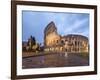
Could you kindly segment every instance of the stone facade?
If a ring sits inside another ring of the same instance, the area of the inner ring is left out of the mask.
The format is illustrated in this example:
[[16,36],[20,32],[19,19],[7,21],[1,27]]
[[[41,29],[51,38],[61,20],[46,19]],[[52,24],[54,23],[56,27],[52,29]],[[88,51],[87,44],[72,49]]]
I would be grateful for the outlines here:
[[44,31],[44,36],[45,34],[44,39],[44,45],[50,47],[57,45],[58,45],[58,41],[60,40],[60,37],[57,32],[57,28],[56,28],[54,23],[52,22],[49,24],[48,24]]
[[61,51],[65,52],[69,52],[70,54],[70,52],[77,53],[84,52],[88,53],[89,51],[89,45],[88,38],[84,36],[80,35],[70,34],[63,36],[62,36],[57,33],[57,29],[54,23],[55,22],[52,22],[48,24],[44,31],[44,45],[45,49],[43,50],[47,51],[51,51],[55,52],[53,51],[60,52],[60,51],[63,52]]

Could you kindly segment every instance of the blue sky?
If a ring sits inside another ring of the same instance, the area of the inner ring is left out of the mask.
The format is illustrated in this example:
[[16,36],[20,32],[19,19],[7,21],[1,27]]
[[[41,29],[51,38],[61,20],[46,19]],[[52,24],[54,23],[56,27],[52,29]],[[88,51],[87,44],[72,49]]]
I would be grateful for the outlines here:
[[89,14],[83,13],[73,13],[61,12],[63,13],[58,12],[54,13],[56,12],[45,12],[41,11],[43,12],[29,11],[23,11],[22,14],[22,22],[23,28],[22,37],[23,41],[27,41],[30,36],[31,35],[35,37],[37,42],[39,43],[43,43],[44,35],[44,30],[47,25],[52,21],[54,22],[57,28],[58,34],[62,35],[63,37],[63,35],[72,34],[78,34],[83,35],[89,37]]

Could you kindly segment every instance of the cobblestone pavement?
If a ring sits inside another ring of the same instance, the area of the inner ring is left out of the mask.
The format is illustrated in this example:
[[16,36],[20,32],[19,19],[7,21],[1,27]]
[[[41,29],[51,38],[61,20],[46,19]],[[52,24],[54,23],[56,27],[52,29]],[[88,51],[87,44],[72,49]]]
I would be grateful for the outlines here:
[[76,55],[78,53],[68,53],[70,54],[66,53],[59,53],[61,54],[57,53],[55,54],[44,55],[32,57],[23,58],[22,61],[22,67],[23,69],[28,68],[40,68],[55,67],[61,67],[76,66],[88,66],[89,64],[89,60],[80,56]]

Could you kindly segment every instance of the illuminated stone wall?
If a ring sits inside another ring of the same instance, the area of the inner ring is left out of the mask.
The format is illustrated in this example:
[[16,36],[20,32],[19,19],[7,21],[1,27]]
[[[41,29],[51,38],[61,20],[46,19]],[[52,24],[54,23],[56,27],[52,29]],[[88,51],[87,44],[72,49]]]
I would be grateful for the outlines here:
[[[84,36],[80,35],[76,35],[72,34],[70,35],[69,35],[62,37],[62,39],[64,42],[65,43],[64,46],[67,52],[74,52],[72,53],[76,52],[74,53],[78,52],[76,53],[81,52],[88,52],[88,48],[89,46],[88,42],[88,38]],[[66,45],[66,43],[67,43],[67,44]]]
[[47,46],[54,46],[59,44],[60,37],[57,32],[57,29],[54,23],[55,22],[52,22],[48,24],[44,31],[44,45]]
[[88,53],[89,51],[89,45],[88,38],[84,36],[80,35],[68,34],[70,35],[61,36],[57,33],[57,29],[54,23],[55,22],[52,22],[48,24],[44,31],[44,43],[45,49],[43,50],[48,51],[52,51],[61,52],[59,51],[66,52],[79,53],[84,52]]
[[54,32],[50,34],[46,37],[46,46],[54,46],[59,44],[60,36],[58,35]]

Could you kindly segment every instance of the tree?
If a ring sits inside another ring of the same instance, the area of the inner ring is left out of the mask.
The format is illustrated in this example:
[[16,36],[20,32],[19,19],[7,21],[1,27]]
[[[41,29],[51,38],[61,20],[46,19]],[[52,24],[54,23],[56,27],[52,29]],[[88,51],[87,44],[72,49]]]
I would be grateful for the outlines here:
[[34,36],[33,38],[32,34],[28,40],[28,45],[30,50],[32,50],[32,46],[36,45],[36,41]]
[[32,37],[31,35],[32,45],[35,45],[36,43],[35,37]]

